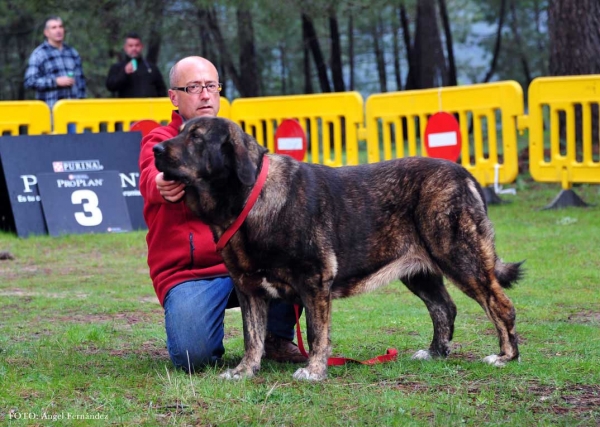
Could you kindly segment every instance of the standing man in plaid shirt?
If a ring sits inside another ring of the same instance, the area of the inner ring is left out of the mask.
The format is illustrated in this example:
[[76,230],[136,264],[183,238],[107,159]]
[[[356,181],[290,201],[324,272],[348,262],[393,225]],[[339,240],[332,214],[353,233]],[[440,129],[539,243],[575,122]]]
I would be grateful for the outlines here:
[[86,92],[86,81],[83,74],[81,58],[76,50],[64,43],[65,32],[62,19],[53,15],[46,20],[44,30],[45,41],[32,52],[25,75],[24,87],[36,90],[36,98],[46,102],[51,109],[58,100],[62,99],[85,98]]

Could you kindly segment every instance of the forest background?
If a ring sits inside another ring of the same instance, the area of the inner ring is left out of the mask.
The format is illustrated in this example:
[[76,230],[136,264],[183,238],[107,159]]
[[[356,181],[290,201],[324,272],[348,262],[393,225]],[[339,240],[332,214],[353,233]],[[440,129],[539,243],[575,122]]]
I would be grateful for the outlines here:
[[145,45],[144,54],[148,60],[157,64],[166,80],[171,66],[183,56],[202,55],[217,65],[224,88],[223,95],[229,98],[333,92],[355,90],[366,96],[373,93],[479,83],[500,80],[517,80],[525,91],[532,79],[539,76],[593,74],[600,73],[600,3],[596,0],[357,0],[351,1],[283,0],[225,1],[184,0],[3,0],[0,5],[0,100],[33,99],[34,93],[23,88],[23,78],[29,55],[43,40],[43,23],[49,15],[60,15],[67,31],[66,43],[76,48],[82,57],[90,98],[112,97],[104,85],[109,66],[121,59],[124,34],[133,31],[139,33]]

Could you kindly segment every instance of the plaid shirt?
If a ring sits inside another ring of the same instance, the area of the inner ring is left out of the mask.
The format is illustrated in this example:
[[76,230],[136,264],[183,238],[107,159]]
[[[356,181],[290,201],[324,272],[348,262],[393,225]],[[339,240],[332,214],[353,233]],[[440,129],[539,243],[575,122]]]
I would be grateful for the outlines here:
[[[56,102],[61,99],[85,98],[86,92],[86,81],[83,73],[81,59],[77,51],[73,48],[64,44],[62,49],[57,49],[45,41],[32,52],[25,75],[24,86],[27,88],[36,90],[36,98],[46,102],[51,109]],[[56,77],[67,76],[71,71],[77,83],[71,87],[58,87],[56,83]]]

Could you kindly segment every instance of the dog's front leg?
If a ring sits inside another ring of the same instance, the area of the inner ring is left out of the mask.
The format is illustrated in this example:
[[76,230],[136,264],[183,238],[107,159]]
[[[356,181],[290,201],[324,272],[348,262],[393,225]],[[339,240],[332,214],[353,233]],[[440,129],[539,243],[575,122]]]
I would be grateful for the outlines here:
[[239,379],[252,377],[260,368],[261,360],[263,353],[266,330],[268,303],[265,299],[252,295],[248,295],[238,291],[236,286],[236,291],[242,314],[245,352],[243,358],[236,368],[227,371],[221,375],[222,378],[229,379]]
[[307,367],[298,369],[292,377],[299,380],[319,381],[327,378],[327,364],[331,352],[330,335],[331,311],[331,297],[329,291],[319,291],[315,294],[307,296],[306,295],[302,298],[305,309],[305,313],[307,324],[307,336],[310,349],[309,356],[309,362]]

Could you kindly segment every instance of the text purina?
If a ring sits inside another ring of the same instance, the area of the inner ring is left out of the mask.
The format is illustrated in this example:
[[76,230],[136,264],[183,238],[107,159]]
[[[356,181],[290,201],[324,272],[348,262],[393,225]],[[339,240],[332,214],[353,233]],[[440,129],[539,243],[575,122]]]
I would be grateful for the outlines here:
[[62,165],[62,171],[66,172],[79,171],[100,171],[104,169],[104,167],[99,160],[82,160],[78,161],[69,161],[53,162],[53,163]]

